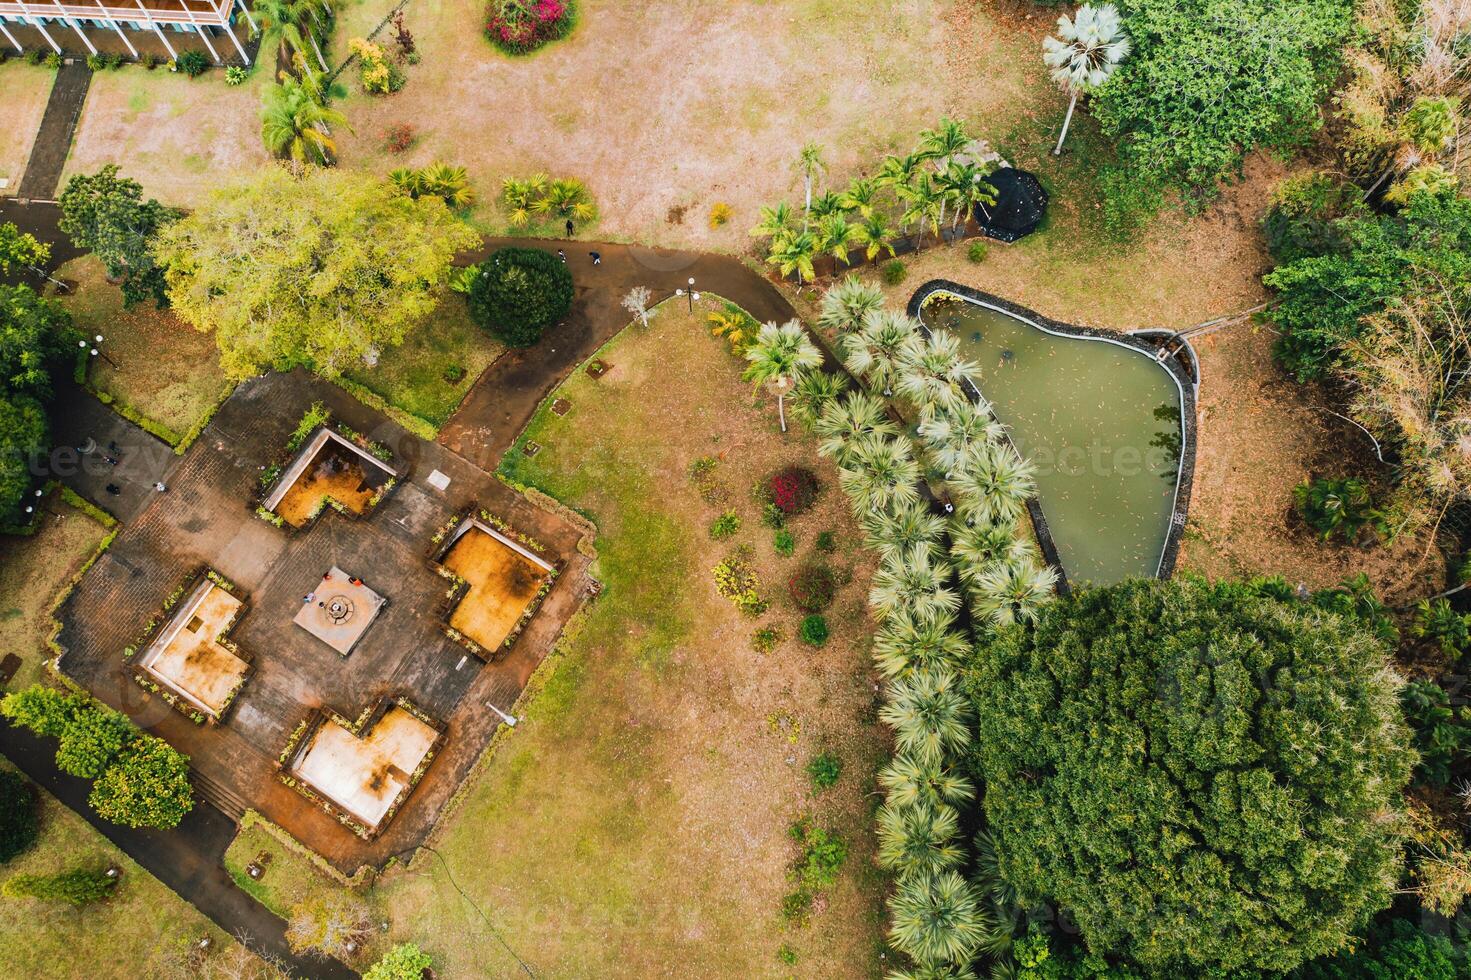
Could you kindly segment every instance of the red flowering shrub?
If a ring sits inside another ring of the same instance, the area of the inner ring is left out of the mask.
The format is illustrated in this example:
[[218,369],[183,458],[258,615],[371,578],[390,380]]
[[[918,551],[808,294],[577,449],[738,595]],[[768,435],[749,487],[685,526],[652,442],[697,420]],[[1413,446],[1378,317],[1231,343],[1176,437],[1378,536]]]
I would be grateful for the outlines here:
[[835,576],[830,568],[821,564],[809,564],[804,566],[791,576],[788,583],[790,596],[797,607],[805,612],[817,613],[827,608],[833,600],[836,588]]
[[491,0],[487,15],[486,36],[497,47],[509,54],[526,54],[551,41],[562,38],[571,30],[575,17],[575,0]]
[[818,485],[816,478],[808,469],[793,466],[779,471],[768,480],[768,487],[772,503],[785,514],[790,515],[800,514],[810,508],[816,496]]
[[413,143],[416,137],[416,130],[411,124],[403,123],[397,123],[386,128],[383,133],[383,141],[386,149],[393,153],[401,153],[408,149]]

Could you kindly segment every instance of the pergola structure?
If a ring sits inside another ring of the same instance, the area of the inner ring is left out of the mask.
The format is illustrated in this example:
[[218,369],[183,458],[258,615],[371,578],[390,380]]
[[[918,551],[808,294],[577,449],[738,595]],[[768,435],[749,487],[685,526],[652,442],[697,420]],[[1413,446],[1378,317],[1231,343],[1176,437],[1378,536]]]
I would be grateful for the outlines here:
[[237,11],[243,15],[252,32],[256,27],[244,0],[74,0],[64,3],[59,0],[0,0],[0,36],[20,54],[25,49],[8,24],[22,25],[35,29],[57,55],[65,54],[54,32],[74,32],[91,54],[99,54],[98,49],[84,28],[115,32],[135,59],[140,55],[129,36],[130,31],[154,33],[172,58],[179,54],[167,36],[169,32],[197,34],[216,64],[224,64],[221,54],[229,49],[215,47],[219,31],[227,36],[244,63],[249,66],[250,59],[231,22]]

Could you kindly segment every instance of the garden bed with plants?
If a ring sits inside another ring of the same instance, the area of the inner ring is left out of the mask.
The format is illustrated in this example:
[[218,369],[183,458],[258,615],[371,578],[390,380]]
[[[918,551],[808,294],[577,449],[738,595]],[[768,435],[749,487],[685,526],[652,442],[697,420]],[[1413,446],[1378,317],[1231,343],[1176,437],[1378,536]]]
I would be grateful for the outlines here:
[[264,468],[260,481],[264,493],[255,513],[276,526],[289,525],[297,530],[307,527],[329,506],[341,513],[360,518],[371,512],[397,483],[397,471],[386,462],[393,459],[392,451],[341,423],[333,421],[329,412],[319,403],[314,403],[304,414],[287,443],[283,459]]
[[448,540],[434,549],[435,569],[451,583],[446,598],[446,634],[480,657],[494,660],[510,649],[537,612],[558,577],[558,569],[539,542],[520,533],[496,516],[473,506],[466,517],[438,531],[435,537]]

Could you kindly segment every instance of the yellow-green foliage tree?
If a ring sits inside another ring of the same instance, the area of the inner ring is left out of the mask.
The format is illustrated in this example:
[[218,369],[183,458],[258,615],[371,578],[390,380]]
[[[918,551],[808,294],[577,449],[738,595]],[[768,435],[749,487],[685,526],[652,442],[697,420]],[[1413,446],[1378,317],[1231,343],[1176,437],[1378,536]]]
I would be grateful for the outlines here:
[[176,313],[199,330],[214,332],[225,372],[240,379],[270,368],[305,366],[329,378],[402,342],[410,330],[433,310],[448,279],[453,254],[478,242],[475,233],[451,214],[440,198],[404,196],[383,180],[357,173],[309,168],[298,175],[283,167],[271,167],[242,183],[217,190],[203,207],[159,233],[154,254],[167,268],[168,293]]

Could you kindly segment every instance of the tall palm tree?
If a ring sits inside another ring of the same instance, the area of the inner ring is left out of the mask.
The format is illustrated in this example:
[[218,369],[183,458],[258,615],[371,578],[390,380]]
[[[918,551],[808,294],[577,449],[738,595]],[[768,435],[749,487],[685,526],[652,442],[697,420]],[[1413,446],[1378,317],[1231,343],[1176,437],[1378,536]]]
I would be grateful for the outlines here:
[[[884,158],[874,178],[880,185],[888,187],[898,200],[902,203],[906,192],[912,185],[917,177],[923,170],[923,165],[929,159],[924,153],[912,153],[902,157],[891,155]],[[906,217],[902,230],[906,235],[908,230],[908,220]]]
[[948,480],[966,463],[973,447],[1003,442],[1006,430],[992,415],[988,405],[967,398],[951,406],[946,412],[933,413],[919,422],[917,432],[928,448],[936,464]]
[[902,875],[929,874],[954,868],[965,859],[965,850],[955,842],[959,832],[958,813],[954,807],[925,801],[909,805],[885,804],[880,808],[877,819],[878,861],[881,866],[895,871]]
[[915,320],[902,313],[879,309],[868,314],[860,328],[841,337],[839,345],[846,366],[874,391],[882,391],[886,397],[892,395],[893,387],[904,364],[909,360],[913,347],[918,343],[919,325]]
[[896,254],[893,244],[896,234],[887,217],[876,212],[855,223],[855,242],[864,249],[866,257],[870,263],[874,263],[880,253],[886,249],[891,259]]
[[888,765],[877,774],[878,783],[885,790],[888,804],[900,806],[910,806],[923,803],[957,805],[974,800],[976,793],[974,785],[968,778],[949,768],[923,763],[906,754],[901,753],[896,755]]
[[311,8],[311,0],[256,0],[252,7],[260,28],[263,48],[268,39],[275,41],[278,47],[284,46],[302,55],[304,68],[309,76],[312,72],[311,66],[306,60],[306,42],[310,43],[322,71],[327,71],[327,65],[312,30],[306,21],[315,16]]
[[794,389],[794,410],[809,427],[815,427],[817,420],[828,406],[833,403],[847,390],[849,383],[847,375],[840,372],[815,370],[802,373]]
[[799,288],[809,279],[815,277],[814,260],[818,252],[818,240],[811,231],[787,231],[773,239],[767,259],[768,264],[775,264],[783,275],[790,275],[795,272],[798,278]]
[[850,275],[826,291],[821,301],[818,322],[821,327],[841,334],[859,327],[868,313],[882,308],[884,304],[884,295],[878,287],[865,283]]
[[1021,459],[1010,446],[993,444],[983,447],[973,447],[951,481],[957,500],[957,508],[963,518],[974,524],[1008,524],[1018,520],[1025,508],[1026,501],[1035,494],[1035,472],[1031,464]]
[[912,183],[896,190],[904,206],[902,218],[906,229],[912,221],[918,225],[916,248],[922,246],[925,225],[929,224],[937,236],[943,219],[945,203],[945,196],[930,173],[924,171]]
[[926,615],[907,609],[901,609],[888,617],[875,635],[873,657],[876,667],[885,677],[892,678],[907,676],[915,671],[959,662],[970,653],[969,644],[963,635],[954,629],[954,616],[946,613]]
[[953,613],[960,608],[960,596],[949,585],[951,569],[943,557],[937,557],[929,544],[917,544],[896,552],[874,573],[868,601],[878,616],[883,617],[902,609],[912,610],[920,618],[932,617]]
[[921,670],[891,682],[888,701],[879,710],[879,719],[892,728],[898,749],[927,764],[940,764],[951,754],[964,750],[971,741],[971,703],[962,691],[956,673],[948,667],[937,666]]
[[841,213],[834,213],[823,217],[818,226],[819,249],[824,254],[832,256],[835,261],[841,261],[845,265],[850,264],[849,254],[857,246],[855,226],[849,223],[845,215]]
[[1026,540],[1017,536],[1015,524],[969,524],[961,519],[951,523],[951,554],[955,568],[967,587],[974,590],[978,577],[996,569],[999,564],[1016,565],[1036,559],[1032,548]]
[[1052,155],[1060,155],[1079,96],[1096,89],[1106,81],[1131,50],[1117,7],[1110,3],[1099,7],[1088,4],[1079,7],[1073,19],[1063,14],[1058,20],[1058,36],[1043,39],[1044,62],[1051,70],[1051,78],[1069,93],[1070,99],[1064,123]]
[[973,163],[951,163],[943,175],[942,184],[954,207],[952,230],[958,227],[977,205],[994,205],[996,201],[995,187],[984,180],[985,171]]
[[1050,567],[1028,563],[1001,563],[975,577],[972,608],[977,620],[999,625],[1034,621],[1041,607],[1053,597],[1057,579],[1056,571]]
[[853,392],[825,406],[814,424],[815,431],[822,440],[819,446],[819,453],[834,460],[840,467],[848,465],[857,451],[869,437],[888,438],[897,435],[898,429],[889,416],[885,405],[881,400],[863,392]]
[[777,391],[781,432],[787,432],[784,410],[784,399],[787,389],[795,386],[799,373],[821,367],[824,357],[797,320],[793,319],[778,327],[774,322],[765,324],[744,354],[749,363],[744,375],[745,379],[758,385],[769,384]]
[[877,509],[888,510],[919,499],[917,487],[920,471],[908,440],[902,436],[888,437],[872,434],[858,439],[852,448],[846,466],[839,470],[839,482],[850,500],[854,512],[860,516]]
[[893,946],[923,964],[946,963],[963,966],[975,957],[990,918],[974,888],[953,870],[931,875],[917,875],[904,878],[890,900],[891,918],[890,938]]
[[968,148],[973,141],[966,132],[963,123],[948,117],[943,117],[939,125],[933,130],[922,131],[920,135],[920,149],[934,161],[934,169],[938,172],[942,172],[950,166],[956,156]]
[[817,177],[826,171],[826,165],[822,158],[823,147],[816,143],[808,143],[802,147],[795,165],[801,175],[804,186],[804,231],[811,212],[814,182]]
[[263,96],[261,113],[263,142],[274,155],[288,157],[298,163],[317,163],[323,166],[330,165],[335,154],[335,144],[325,130],[330,125],[347,125],[347,119],[343,114],[317,103],[306,85],[284,74],[280,83],[267,88]]
[[937,414],[946,414],[969,400],[969,386],[979,374],[979,366],[960,357],[958,338],[944,330],[934,330],[927,336],[920,334],[906,352],[906,359],[900,367],[895,387],[899,393],[908,399],[927,417]]
[[867,218],[876,213],[879,194],[883,185],[877,178],[857,177],[851,180],[847,189],[841,193],[841,205],[847,210],[855,212],[862,218]]
[[772,207],[763,206],[759,210],[760,222],[750,230],[749,234],[755,237],[775,238],[793,230],[795,224],[790,208],[784,201]]
[[881,560],[889,561],[912,546],[936,544],[946,529],[945,518],[931,512],[926,503],[918,501],[895,509],[891,512],[875,512],[864,516],[859,520],[866,533],[865,546],[878,553]]

